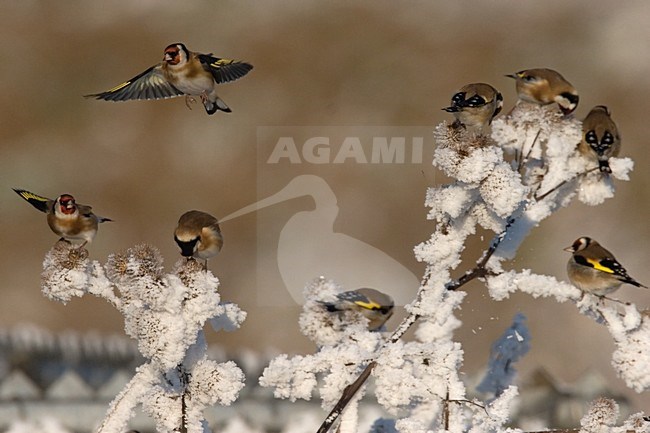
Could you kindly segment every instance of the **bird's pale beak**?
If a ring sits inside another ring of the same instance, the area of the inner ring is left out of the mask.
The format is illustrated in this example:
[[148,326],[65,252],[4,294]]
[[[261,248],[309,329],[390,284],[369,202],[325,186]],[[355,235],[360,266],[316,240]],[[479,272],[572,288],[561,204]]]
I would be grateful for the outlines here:
[[506,74],[505,77],[507,77],[515,79],[517,78],[517,75],[513,73],[514,74]]
[[573,253],[574,251],[573,246],[570,246],[565,248],[562,250],[568,252]]

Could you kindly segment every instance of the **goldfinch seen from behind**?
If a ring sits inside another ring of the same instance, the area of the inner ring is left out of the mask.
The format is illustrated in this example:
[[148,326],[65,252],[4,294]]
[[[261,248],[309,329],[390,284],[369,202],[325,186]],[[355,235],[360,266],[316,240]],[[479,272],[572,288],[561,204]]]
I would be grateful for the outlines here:
[[616,290],[624,283],[639,287],[648,288],[630,277],[625,269],[616,259],[613,254],[594,240],[588,237],[580,237],[569,247],[565,248],[565,251],[571,252],[572,256],[569,260],[567,266],[568,275],[573,285],[586,292],[601,296],[608,294]]
[[584,120],[582,126],[582,140],[579,145],[579,149],[582,154],[598,161],[600,171],[604,173],[611,173],[611,169],[608,162],[610,157],[614,157],[618,155],[620,150],[621,142],[617,127],[612,119],[609,111],[606,106],[599,105],[593,108]]
[[482,83],[472,83],[464,86],[456,93],[452,97],[450,106],[442,109],[445,111],[452,113],[456,120],[452,125],[454,128],[463,127],[467,129],[482,132],[485,127],[489,125],[494,117],[501,111],[503,104],[503,97],[495,88],[488,84]]
[[211,54],[205,54],[189,51],[183,43],[175,43],[168,46],[165,50],[162,62],[155,65],[129,80],[105,92],[85,96],[93,98],[110,101],[142,100],[170,98],[184,95],[188,98],[199,95],[204,105],[207,113],[211,115],[217,111],[232,112],[226,104],[216,93],[217,85],[239,79],[248,73],[254,67],[248,63],[215,57]]
[[43,197],[22,189],[13,188],[15,192],[37,209],[47,214],[47,223],[53,232],[67,241],[82,241],[80,248],[91,242],[97,233],[99,223],[112,220],[108,218],[98,216],[93,213],[91,207],[76,203],[75,198],[68,194],[61,195],[55,200]]

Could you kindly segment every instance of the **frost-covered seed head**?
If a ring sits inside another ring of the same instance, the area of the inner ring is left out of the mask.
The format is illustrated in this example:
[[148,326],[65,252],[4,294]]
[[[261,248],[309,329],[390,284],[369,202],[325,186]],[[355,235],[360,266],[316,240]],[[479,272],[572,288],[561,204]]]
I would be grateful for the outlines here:
[[462,128],[456,128],[443,122],[435,129],[434,134],[435,141],[439,148],[451,148],[461,157],[467,157],[474,149],[481,148],[494,144],[489,136],[468,131]]
[[199,274],[205,272],[204,266],[196,260],[192,258],[189,259],[183,258],[177,262],[175,266],[174,273],[180,278],[184,285],[191,286]]
[[89,253],[85,248],[79,248],[67,241],[61,239],[54,245],[50,251],[52,259],[54,260],[56,264],[68,270],[77,269],[82,269],[86,265]]
[[148,244],[140,244],[128,250],[128,254],[138,263],[141,274],[150,276],[155,279],[162,277],[163,263],[163,259],[158,249]]
[[597,433],[603,431],[601,427],[613,427],[616,423],[619,413],[619,406],[615,401],[609,398],[601,397],[592,402],[588,411],[581,421],[582,431],[589,433]]
[[120,280],[127,275],[128,269],[128,262],[127,257],[125,253],[117,253],[109,255],[107,260],[106,267],[106,271],[108,278],[114,281]]

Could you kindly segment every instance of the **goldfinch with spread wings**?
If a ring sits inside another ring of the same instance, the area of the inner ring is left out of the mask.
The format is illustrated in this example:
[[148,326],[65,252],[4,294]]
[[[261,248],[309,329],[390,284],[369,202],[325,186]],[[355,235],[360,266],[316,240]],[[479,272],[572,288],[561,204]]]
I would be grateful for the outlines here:
[[155,65],[129,80],[105,92],[88,95],[86,97],[110,101],[143,100],[171,98],[186,95],[186,101],[193,101],[193,96],[200,97],[208,114],[212,115],[217,111],[231,112],[231,108],[216,94],[217,85],[239,79],[248,73],[254,67],[248,63],[215,57],[211,54],[205,54],[189,51],[183,43],[174,43],[165,48],[164,55],[162,62]]

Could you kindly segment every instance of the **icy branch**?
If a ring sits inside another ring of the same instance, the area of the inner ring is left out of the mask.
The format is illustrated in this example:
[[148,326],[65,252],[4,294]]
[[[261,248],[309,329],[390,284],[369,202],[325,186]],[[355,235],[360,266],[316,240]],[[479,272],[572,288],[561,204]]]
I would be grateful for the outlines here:
[[[490,137],[442,124],[433,132],[437,143],[433,164],[454,180],[449,184],[428,189],[425,203],[430,209],[428,217],[437,223],[429,239],[415,247],[415,257],[428,265],[415,301],[406,306],[407,316],[383,345],[378,346],[361,373],[344,391],[317,433],[326,433],[371,375],[376,377],[378,401],[388,410],[394,412],[409,407],[412,416],[396,421],[396,428],[403,432],[423,432],[445,420],[445,429],[453,431],[507,431],[502,428],[507,419],[507,404],[517,393],[509,388],[490,406],[503,408],[485,419],[467,418],[464,412],[449,406],[449,416],[440,416],[440,402],[464,398],[464,387],[457,381],[457,372],[462,362],[462,349],[453,343],[453,332],[461,324],[453,315],[465,296],[459,289],[472,280],[480,279],[485,282],[492,297],[499,301],[518,289],[537,297],[554,297],[558,302],[573,301],[581,313],[607,323],[619,346],[616,356],[619,364],[628,366],[630,371],[623,375],[635,387],[644,388],[646,379],[640,366],[649,364],[643,358],[636,369],[629,348],[645,345],[645,328],[634,320],[633,308],[621,315],[601,307],[592,296],[584,296],[577,288],[547,276],[535,275],[530,270],[504,271],[503,264],[516,256],[519,247],[530,231],[560,208],[568,206],[574,198],[593,207],[614,195],[613,179],[628,180],[633,164],[628,158],[610,158],[611,175],[598,172],[597,162],[582,156],[576,148],[582,137],[581,122],[564,116],[552,105],[518,104],[510,114],[495,120]],[[474,266],[457,279],[452,278],[453,271],[460,265],[467,238],[476,233],[477,225],[496,234]],[[400,340],[408,329],[417,323],[416,341],[405,343]],[[333,344],[336,337],[319,330],[320,343]],[[511,378],[506,372],[507,380],[493,390],[498,393]]]
[[[329,406],[338,398],[346,387],[366,364],[366,360],[373,358],[376,350],[383,342],[382,333],[367,331],[367,319],[352,311],[341,314],[331,314],[322,303],[343,290],[331,280],[319,279],[305,288],[305,302],[300,320],[301,331],[321,348],[313,355],[289,357],[283,354],[272,361],[264,371],[260,381],[262,386],[275,388],[274,395],[279,398],[287,398],[292,400],[301,399],[309,400],[317,388],[324,406]],[[322,375],[322,382],[318,383],[317,374]]]
[[157,249],[147,245],[139,245],[122,253],[111,255],[105,267],[96,262],[89,263],[87,250],[77,248],[64,241],[59,241],[45,257],[42,279],[42,290],[48,297],[65,303],[74,296],[82,296],[87,293],[106,299],[124,315],[126,333],[138,341],[138,349],[147,360],[137,371],[134,377],[112,403],[98,433],[110,433],[124,431],[137,406],[142,405],[143,411],[153,418],[159,432],[205,433],[209,430],[202,414],[205,408],[213,404],[229,405],[235,400],[243,385],[244,377],[242,372],[233,362],[219,363],[207,359],[207,347],[203,331],[206,322],[210,321],[215,329],[233,330],[239,327],[247,315],[234,304],[222,304],[217,289],[220,281],[195,260],[179,259],[172,274],[164,273],[162,258]]

